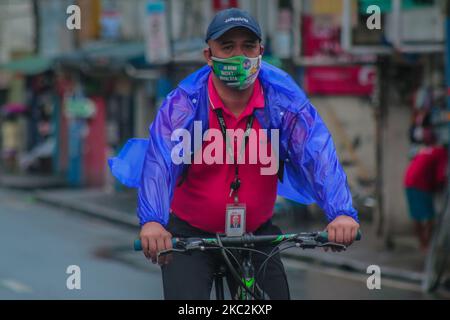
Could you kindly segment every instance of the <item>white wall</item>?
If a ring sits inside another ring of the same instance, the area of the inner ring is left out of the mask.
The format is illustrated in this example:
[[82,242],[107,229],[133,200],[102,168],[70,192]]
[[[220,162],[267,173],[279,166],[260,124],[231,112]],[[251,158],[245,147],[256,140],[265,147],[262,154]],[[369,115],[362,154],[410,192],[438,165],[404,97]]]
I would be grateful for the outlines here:
[[66,22],[69,15],[66,13],[67,7],[74,2],[70,0],[40,0],[39,3],[40,38],[39,45],[39,54],[48,57],[52,57],[62,53],[67,53],[74,49],[75,30],[69,30],[66,25]]
[[31,52],[34,50],[35,36],[33,10],[31,0],[2,0],[0,3],[0,63],[5,63],[10,59],[13,52]]

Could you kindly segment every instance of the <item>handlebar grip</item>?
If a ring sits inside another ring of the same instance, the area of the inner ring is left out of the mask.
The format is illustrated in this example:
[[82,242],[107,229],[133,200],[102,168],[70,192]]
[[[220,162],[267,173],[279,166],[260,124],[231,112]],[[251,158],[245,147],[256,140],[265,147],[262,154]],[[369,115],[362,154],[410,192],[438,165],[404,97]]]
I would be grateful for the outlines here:
[[140,239],[136,239],[135,241],[134,239],[134,250],[137,251],[142,251],[142,246],[141,241]]
[[[322,231],[324,232],[319,232],[317,240],[323,242],[328,242],[328,232],[326,231]],[[362,236],[362,234],[360,230],[358,230],[355,240],[357,241],[361,240]]]
[[[136,239],[135,241],[134,239],[134,250],[137,251],[142,251],[143,247],[142,249],[142,244],[140,239]],[[178,238],[172,238],[172,245],[175,246],[179,240]]]

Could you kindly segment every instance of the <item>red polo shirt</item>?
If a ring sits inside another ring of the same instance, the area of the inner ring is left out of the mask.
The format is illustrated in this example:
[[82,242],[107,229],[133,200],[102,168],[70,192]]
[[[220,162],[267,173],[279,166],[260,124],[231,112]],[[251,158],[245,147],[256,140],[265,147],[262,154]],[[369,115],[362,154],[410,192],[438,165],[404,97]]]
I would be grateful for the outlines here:
[[414,188],[426,192],[432,192],[436,191],[445,184],[447,168],[448,156],[446,148],[439,146],[434,146],[432,147],[425,147],[418,152],[411,161],[407,168],[404,179],[404,186],[407,188]]
[[[199,164],[191,164],[186,178],[182,185],[175,188],[174,195],[171,205],[171,209],[174,214],[191,225],[202,230],[213,233],[225,233],[225,225],[226,205],[233,202],[233,197],[229,197],[231,183],[235,176],[235,164],[226,164],[225,159],[227,155],[225,148],[225,143],[223,143],[223,164],[206,164],[204,160]],[[239,177],[241,181],[241,185],[238,191],[239,203],[246,203],[246,232],[253,232],[272,216],[277,192],[277,175],[262,175],[259,170],[263,167],[269,167],[270,164],[262,165],[258,155],[257,163],[249,162],[249,144],[246,145],[245,163],[239,165]],[[264,108],[264,97],[262,88],[258,80],[256,80],[253,92],[244,111],[237,117],[230,112],[221,100],[214,86],[211,74],[208,81],[208,92],[210,101],[209,128],[220,130],[218,120],[213,108],[219,108],[223,110],[223,115],[227,129],[240,129],[245,130],[248,118],[255,108]],[[261,127],[255,116],[252,128],[256,130],[257,140],[266,138],[260,131]],[[202,146],[202,153],[213,140],[205,141]],[[235,145],[235,155],[240,144]],[[271,142],[266,140],[268,149]],[[267,155],[271,155],[269,148]]]

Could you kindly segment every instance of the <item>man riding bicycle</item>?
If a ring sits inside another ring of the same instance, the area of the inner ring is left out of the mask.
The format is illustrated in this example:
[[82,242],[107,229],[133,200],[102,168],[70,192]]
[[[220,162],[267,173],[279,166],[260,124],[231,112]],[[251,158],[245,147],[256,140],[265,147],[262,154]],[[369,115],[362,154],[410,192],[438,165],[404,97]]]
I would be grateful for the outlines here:
[[[232,8],[217,13],[208,27],[205,40],[208,46],[203,52],[207,65],[186,78],[167,96],[150,128],[150,135],[138,187],[138,214],[141,226],[140,238],[145,256],[161,266],[165,299],[209,299],[215,269],[222,259],[217,253],[196,251],[192,253],[158,257],[158,252],[172,248],[171,237],[215,237],[215,233],[238,235],[246,232],[261,235],[277,234],[282,231],[270,222],[277,194],[305,204],[317,202],[325,212],[328,220],[329,241],[351,245],[359,228],[357,213],[353,206],[346,176],[338,160],[330,133],[317,112],[305,95],[288,74],[260,60],[264,52],[260,27],[255,19],[243,10]],[[289,289],[280,256],[278,255],[268,263],[265,279],[259,279],[270,299],[289,299]],[[187,155],[183,154],[184,163],[175,163],[174,158],[179,152],[173,150],[180,142],[172,137],[176,129],[183,129],[193,136],[198,130],[204,140]],[[255,150],[263,147],[271,150],[271,160],[276,161],[278,170],[263,173],[268,164]],[[224,161],[217,163],[200,158],[217,144],[223,142],[212,156]],[[235,145],[229,146],[229,131],[240,131],[245,133]],[[257,160],[253,163],[237,161],[239,156],[249,160],[255,153]],[[254,255],[255,266],[259,267],[265,256]],[[236,292],[236,285],[229,282],[232,294]],[[270,246],[259,250],[268,253],[274,248]],[[256,149],[250,141],[259,143]],[[233,161],[227,163],[227,156]]]

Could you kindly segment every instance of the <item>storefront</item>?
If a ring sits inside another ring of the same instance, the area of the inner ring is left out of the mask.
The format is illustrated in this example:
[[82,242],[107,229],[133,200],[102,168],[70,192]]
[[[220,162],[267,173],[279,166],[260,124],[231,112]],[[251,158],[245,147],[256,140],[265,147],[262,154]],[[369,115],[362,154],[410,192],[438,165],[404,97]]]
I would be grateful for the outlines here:
[[4,94],[1,108],[2,142],[2,160],[4,172],[21,174],[26,173],[51,175],[56,173],[56,167],[54,162],[55,152],[55,141],[57,140],[59,123],[55,115],[59,107],[55,98],[55,93],[53,89],[54,74],[51,70],[51,63],[49,59],[38,57],[26,57],[1,66],[3,73],[8,74],[9,80],[4,87]]
[[[398,238],[410,233],[412,229],[407,207],[403,182],[405,171],[412,156],[417,152],[418,146],[422,145],[424,128],[431,127],[438,133],[439,143],[446,144],[448,135],[443,117],[445,113],[444,66],[445,1],[422,1],[406,0],[378,1],[376,10],[370,9],[371,1],[343,0],[342,34],[341,43],[346,52],[362,56],[369,53],[376,54],[376,64],[377,74],[373,99],[376,121],[376,133],[377,183],[376,187],[377,205],[375,220],[377,235],[383,238],[386,245],[392,246]],[[372,18],[379,19],[380,28],[367,28],[368,21]]]

